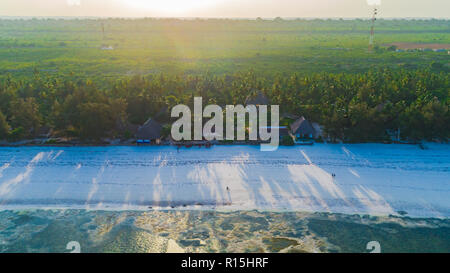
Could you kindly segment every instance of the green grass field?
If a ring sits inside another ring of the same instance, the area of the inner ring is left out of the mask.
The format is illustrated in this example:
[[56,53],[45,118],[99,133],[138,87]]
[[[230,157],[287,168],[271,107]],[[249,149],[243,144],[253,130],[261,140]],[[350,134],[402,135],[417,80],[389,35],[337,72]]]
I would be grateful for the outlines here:
[[[2,76],[9,74],[16,78],[30,76],[36,70],[47,74],[89,78],[93,79],[164,73],[175,74],[225,74],[251,70],[260,75],[269,77],[281,73],[348,72],[352,73],[368,71],[372,68],[417,69],[428,67],[434,62],[442,69],[448,71],[450,58],[447,52],[408,52],[398,53],[381,47],[374,53],[368,53],[368,46],[370,22],[365,20],[221,20],[129,19],[80,19],[76,20],[34,19],[32,20],[0,20],[0,72]],[[395,42],[436,43],[450,43],[450,20],[379,20],[376,26],[376,45]],[[101,50],[102,46],[112,46],[115,50]]]

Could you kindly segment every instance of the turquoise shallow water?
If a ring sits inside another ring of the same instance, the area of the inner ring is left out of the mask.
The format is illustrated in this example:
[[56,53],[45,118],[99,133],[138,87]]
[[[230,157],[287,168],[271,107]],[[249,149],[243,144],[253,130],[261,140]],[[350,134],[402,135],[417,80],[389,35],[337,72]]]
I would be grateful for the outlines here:
[[319,213],[281,213],[250,211],[242,212],[194,211],[126,211],[120,212],[108,211],[64,210],[26,210],[24,211],[0,211],[0,252],[71,252],[65,248],[69,242],[75,241],[80,244],[81,252],[130,252],[134,253],[147,252],[329,252],[370,252],[366,248],[368,242],[375,241],[380,242],[381,252],[450,252],[450,219],[415,219],[404,217],[380,217]]

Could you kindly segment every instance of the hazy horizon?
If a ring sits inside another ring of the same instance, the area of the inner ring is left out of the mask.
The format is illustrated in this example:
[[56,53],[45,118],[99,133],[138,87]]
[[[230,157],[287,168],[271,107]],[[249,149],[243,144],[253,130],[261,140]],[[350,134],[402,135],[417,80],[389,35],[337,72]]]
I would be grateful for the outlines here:
[[0,5],[0,16],[5,17],[109,17],[136,18],[149,17],[162,18],[166,17],[177,18],[236,18],[240,19],[261,17],[266,18],[282,17],[287,18],[365,18],[370,17],[374,6],[368,4],[379,4],[379,18],[434,18],[449,19],[450,1],[446,0],[381,0],[332,0],[167,0],[163,1],[145,0],[42,0],[38,1],[32,0],[1,0]]
[[[279,17],[285,20],[317,20],[342,20],[355,20],[359,19],[366,20],[372,19],[368,17],[284,17],[280,16],[274,17],[219,17],[185,16],[167,16],[163,17],[153,16],[44,16],[36,15],[16,16],[4,15],[0,14],[0,19],[41,19],[68,19],[66,20],[75,19],[168,19],[191,20],[200,19],[235,20],[255,20],[258,18],[265,20],[272,20]],[[378,20],[450,20],[450,17],[383,17]]]

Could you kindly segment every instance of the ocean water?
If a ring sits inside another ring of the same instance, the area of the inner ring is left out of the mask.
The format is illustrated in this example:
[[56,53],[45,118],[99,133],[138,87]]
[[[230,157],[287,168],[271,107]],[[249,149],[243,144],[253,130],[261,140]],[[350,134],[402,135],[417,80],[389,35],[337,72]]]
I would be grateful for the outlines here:
[[121,211],[51,210],[28,210],[24,211],[0,211],[0,252],[67,253],[74,249],[67,247],[70,242],[77,242],[81,253],[158,253],[175,252],[198,253],[243,252],[258,253],[345,252],[368,253],[367,244],[373,241],[379,242],[382,253],[399,252],[413,253],[418,252],[450,252],[450,221],[443,219],[422,219],[402,217],[382,217],[319,213],[239,211],[235,212],[197,211]]

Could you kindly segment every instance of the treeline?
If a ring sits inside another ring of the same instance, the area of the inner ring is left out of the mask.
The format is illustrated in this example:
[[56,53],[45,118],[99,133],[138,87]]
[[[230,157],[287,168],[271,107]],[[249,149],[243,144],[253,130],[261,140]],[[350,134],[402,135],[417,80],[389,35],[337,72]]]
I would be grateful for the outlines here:
[[[367,27],[370,26],[370,18],[364,19],[322,19],[318,18],[314,19],[296,18],[298,19],[276,17],[278,18],[258,18],[252,19],[210,18],[182,19],[178,18],[74,18],[69,19],[65,18],[42,18],[20,19],[0,19],[0,30],[7,29],[11,31],[27,29],[29,31],[43,30],[50,31],[60,30],[61,28],[72,29],[79,31],[101,31],[99,24],[103,23],[107,31],[152,31],[166,29],[188,31],[213,31],[245,29],[248,30],[255,30],[263,28],[269,31],[291,30],[300,31],[340,31],[357,30],[367,32]],[[402,30],[406,30],[414,32],[430,31],[432,30],[445,32],[449,24],[449,19],[387,19],[381,18],[377,20],[378,31],[385,31],[396,32]]]
[[223,106],[229,104],[243,104],[247,98],[261,91],[270,99],[272,104],[279,104],[281,113],[287,113],[305,117],[324,126],[324,134],[331,140],[341,140],[349,142],[361,142],[382,141],[388,139],[388,133],[398,134],[398,129],[402,139],[425,140],[448,140],[450,133],[449,94],[450,90],[449,75],[428,70],[408,71],[379,70],[361,74],[340,74],[322,73],[309,76],[294,74],[290,76],[279,76],[272,80],[257,76],[251,72],[220,76],[213,75],[191,76],[138,76],[99,85],[91,80],[74,82],[63,78],[50,77],[35,73],[33,78],[28,80],[15,80],[9,76],[0,82],[0,139],[14,141],[36,137],[51,129],[53,136],[66,137],[73,137],[90,140],[106,137],[128,138],[132,136],[129,128],[144,123],[150,116],[163,123],[171,123],[170,108],[178,104],[192,105],[194,96],[203,96],[203,104],[217,104]]

